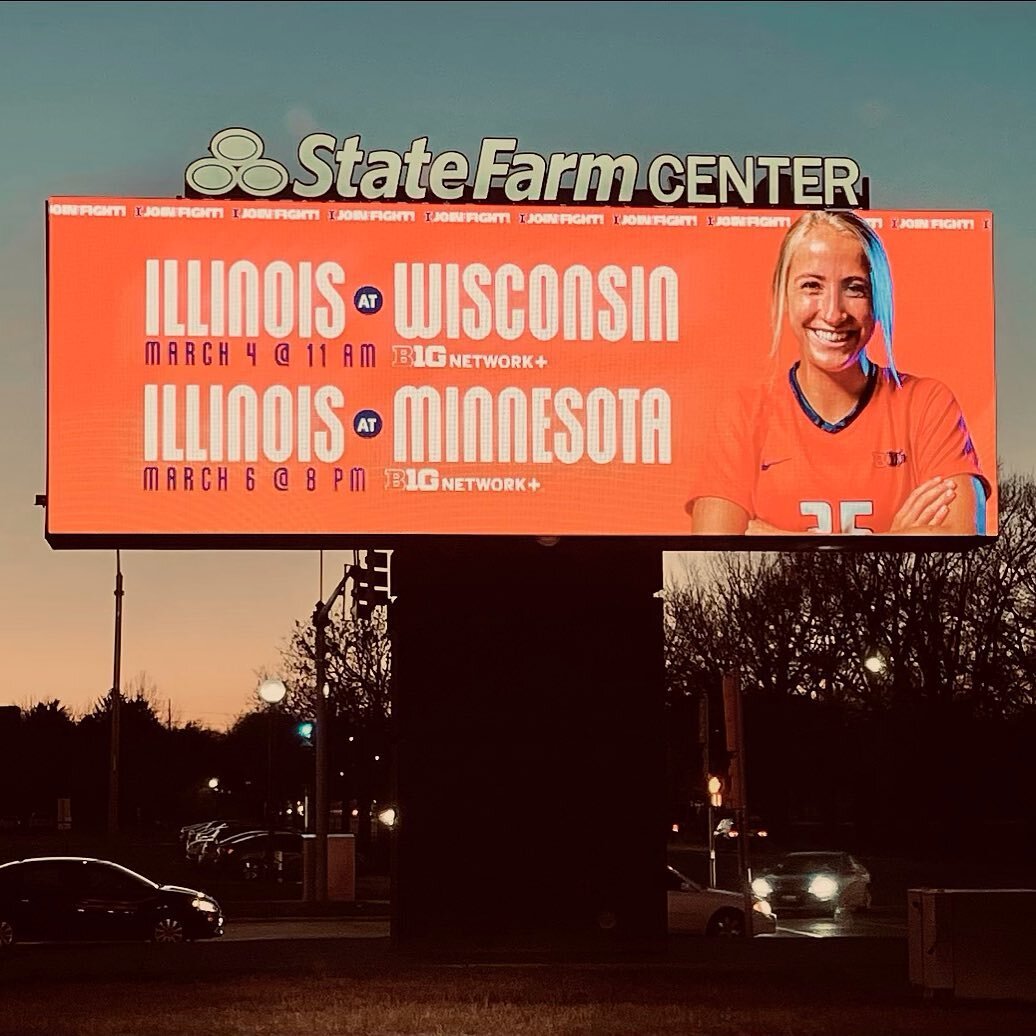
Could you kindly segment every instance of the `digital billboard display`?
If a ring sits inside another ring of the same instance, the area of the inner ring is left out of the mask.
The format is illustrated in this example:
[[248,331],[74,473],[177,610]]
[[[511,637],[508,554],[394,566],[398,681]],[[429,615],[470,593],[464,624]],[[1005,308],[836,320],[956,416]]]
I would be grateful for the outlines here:
[[992,223],[989,212],[818,212],[566,206],[55,198],[48,203],[48,374],[47,537],[54,546],[294,544],[377,535],[651,536],[707,547],[766,536],[790,547],[861,534],[983,536],[996,534]]

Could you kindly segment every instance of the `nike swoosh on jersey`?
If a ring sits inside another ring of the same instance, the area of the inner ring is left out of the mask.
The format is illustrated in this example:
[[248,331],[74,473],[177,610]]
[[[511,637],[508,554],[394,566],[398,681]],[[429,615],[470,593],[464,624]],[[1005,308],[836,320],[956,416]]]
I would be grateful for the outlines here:
[[766,471],[770,468],[776,465],[787,461],[791,459],[789,456],[775,460],[767,461],[763,461],[760,467],[762,471]]

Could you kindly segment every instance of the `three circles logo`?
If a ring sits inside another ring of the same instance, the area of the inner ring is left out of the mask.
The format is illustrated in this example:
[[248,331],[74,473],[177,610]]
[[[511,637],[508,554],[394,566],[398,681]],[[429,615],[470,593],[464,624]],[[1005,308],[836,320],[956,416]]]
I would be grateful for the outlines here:
[[209,155],[192,162],[185,171],[185,180],[188,188],[199,195],[216,197],[240,190],[257,197],[269,197],[279,194],[289,183],[289,172],[281,163],[263,157],[264,143],[261,137],[253,131],[238,127],[224,129],[214,134],[209,145]]

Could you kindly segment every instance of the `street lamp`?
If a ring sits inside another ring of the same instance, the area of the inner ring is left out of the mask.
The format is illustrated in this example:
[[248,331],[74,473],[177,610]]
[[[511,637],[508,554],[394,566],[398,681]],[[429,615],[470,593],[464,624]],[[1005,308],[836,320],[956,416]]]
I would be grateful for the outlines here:
[[286,693],[285,683],[278,678],[266,678],[259,685],[258,692],[260,699],[267,705],[267,774],[266,815],[268,832],[267,861],[268,866],[272,858],[274,822],[273,797],[273,737],[274,707],[284,700]]
[[887,663],[883,657],[879,654],[875,653],[870,655],[863,660],[863,667],[871,674],[876,676],[884,673],[887,668]]
[[280,679],[272,678],[268,678],[261,681],[258,691],[260,698],[269,705],[275,705],[281,702],[286,695],[286,688],[284,683]]

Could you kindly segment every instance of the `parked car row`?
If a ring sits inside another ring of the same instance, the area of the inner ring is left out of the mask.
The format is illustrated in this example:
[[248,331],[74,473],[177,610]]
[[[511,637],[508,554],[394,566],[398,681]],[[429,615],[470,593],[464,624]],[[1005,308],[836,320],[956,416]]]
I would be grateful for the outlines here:
[[213,869],[227,876],[248,879],[274,877],[289,881],[301,880],[302,834],[295,831],[259,829],[245,824],[218,822],[203,825],[192,825],[181,830],[187,861],[201,867]]

